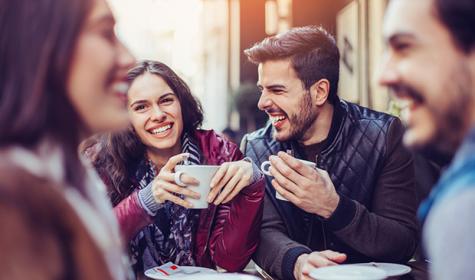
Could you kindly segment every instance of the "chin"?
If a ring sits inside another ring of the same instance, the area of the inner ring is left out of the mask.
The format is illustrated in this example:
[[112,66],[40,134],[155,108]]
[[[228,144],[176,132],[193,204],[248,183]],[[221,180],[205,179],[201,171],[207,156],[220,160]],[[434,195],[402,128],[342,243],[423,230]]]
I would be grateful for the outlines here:
[[274,128],[273,137],[274,139],[280,142],[284,142],[288,140],[289,140],[289,135],[285,133],[281,132],[283,131],[277,132]]
[[421,135],[423,133],[419,133],[413,129],[407,129],[405,133],[404,132],[403,141],[404,145],[412,149],[417,150],[424,149],[424,147],[428,146],[431,141],[431,137]]
[[164,150],[174,148],[177,144],[178,146],[178,139],[169,139],[157,140],[155,139],[152,143],[153,147],[157,149]]

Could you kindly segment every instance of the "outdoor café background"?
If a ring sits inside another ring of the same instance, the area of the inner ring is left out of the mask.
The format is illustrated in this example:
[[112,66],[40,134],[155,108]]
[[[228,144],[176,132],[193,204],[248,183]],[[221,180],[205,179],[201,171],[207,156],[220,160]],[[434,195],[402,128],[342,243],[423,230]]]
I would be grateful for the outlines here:
[[161,61],[172,67],[189,85],[194,93],[202,102],[205,113],[205,127],[221,131],[227,127],[237,131],[239,135],[260,127],[266,122],[266,116],[256,108],[259,93],[255,85],[257,80],[257,67],[246,60],[243,50],[267,36],[275,34],[296,26],[313,25],[321,25],[336,36],[341,55],[339,96],[349,101],[382,111],[397,113],[384,89],[378,86],[375,78],[384,48],[381,34],[382,22],[387,0],[132,0],[108,0],[117,14],[117,33],[138,59],[152,59]]

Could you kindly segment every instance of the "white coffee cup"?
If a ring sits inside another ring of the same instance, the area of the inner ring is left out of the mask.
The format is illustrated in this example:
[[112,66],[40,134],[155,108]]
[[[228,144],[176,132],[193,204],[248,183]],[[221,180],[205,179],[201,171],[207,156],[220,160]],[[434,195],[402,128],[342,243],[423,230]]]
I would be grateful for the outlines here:
[[204,209],[208,208],[207,198],[209,194],[210,190],[210,184],[213,177],[218,170],[220,166],[210,165],[178,165],[174,168],[176,172],[182,172],[198,180],[199,184],[198,186],[194,185],[185,186],[191,190],[200,194],[200,198],[196,199],[189,197],[185,197],[185,201],[192,203],[192,209]]
[[[271,162],[269,161],[265,161],[261,164],[260,168],[263,173],[268,176],[272,176],[272,175],[269,171],[269,167],[271,166]],[[316,163],[309,161],[300,159],[296,159],[308,166],[314,168],[316,168]],[[281,200],[288,201],[287,199],[286,199],[282,196],[276,191],[276,198]]]

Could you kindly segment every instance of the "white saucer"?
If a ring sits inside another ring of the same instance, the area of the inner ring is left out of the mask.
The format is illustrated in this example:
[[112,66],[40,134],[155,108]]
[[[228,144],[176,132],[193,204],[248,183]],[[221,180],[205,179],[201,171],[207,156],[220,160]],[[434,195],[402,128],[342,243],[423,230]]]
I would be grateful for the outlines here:
[[391,263],[369,262],[371,263],[361,263],[355,264],[353,265],[368,267],[374,267],[379,268],[385,271],[387,275],[387,277],[391,277],[404,275],[411,272],[411,268],[408,266],[399,264]]
[[221,273],[217,274],[212,274],[190,275],[186,277],[182,278],[179,279],[181,280],[259,280],[261,279],[256,276],[248,275],[236,273]]
[[357,266],[349,264],[347,265],[340,265],[324,267],[314,269],[310,272],[310,276],[314,279],[323,280],[381,280],[386,279],[387,275],[386,275],[385,271],[379,268],[366,266]]
[[148,277],[154,279],[166,280],[173,279],[181,279],[188,276],[195,276],[207,274],[215,274],[218,272],[214,270],[209,268],[190,266],[181,266],[179,267],[183,270],[169,276],[165,276],[162,274],[158,272],[153,268],[146,270],[144,274]]

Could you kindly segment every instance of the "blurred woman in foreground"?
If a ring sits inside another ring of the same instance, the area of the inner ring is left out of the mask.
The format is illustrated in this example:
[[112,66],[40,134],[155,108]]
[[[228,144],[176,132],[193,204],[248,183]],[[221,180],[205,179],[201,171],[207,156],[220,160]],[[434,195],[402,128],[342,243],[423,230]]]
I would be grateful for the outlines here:
[[0,242],[0,279],[124,279],[128,277],[128,270],[124,260],[117,224],[102,184],[95,173],[83,164],[77,152],[78,142],[94,133],[120,129],[127,125],[126,94],[127,88],[126,71],[133,63],[133,58],[116,38],[114,32],[114,19],[108,6],[104,0],[0,0]]

